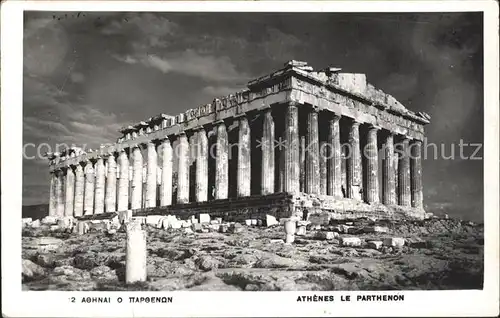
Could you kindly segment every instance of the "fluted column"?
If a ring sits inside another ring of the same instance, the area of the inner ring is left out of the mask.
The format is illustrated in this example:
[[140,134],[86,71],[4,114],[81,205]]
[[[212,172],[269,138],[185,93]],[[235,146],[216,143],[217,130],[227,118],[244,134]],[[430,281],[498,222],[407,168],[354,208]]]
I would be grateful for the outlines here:
[[131,191],[131,209],[138,209],[142,208],[142,199],[143,177],[143,157],[141,151],[140,145],[134,145],[132,152],[132,165],[133,171]]
[[349,151],[347,160],[346,164],[347,176],[346,181],[347,191],[347,197],[352,199],[361,200],[362,180],[362,166],[360,145],[359,132],[359,122],[352,121],[351,126],[349,132]]
[[319,164],[319,177],[320,175],[319,182],[320,194],[322,195],[326,195],[327,193],[327,153],[328,147],[326,143],[327,142],[320,142],[319,151],[319,158],[318,156]]
[[251,132],[247,117],[245,115],[239,118],[239,128],[238,151],[237,178],[237,196],[240,197],[250,196],[251,192]]
[[177,203],[189,203],[189,143],[186,135],[183,131],[179,136],[178,153],[178,170],[177,193]]
[[318,110],[314,107],[309,110],[307,121],[307,135],[306,137],[307,141],[306,164],[306,192],[312,194],[320,194],[320,177],[319,154],[319,138],[318,115]]
[[65,208],[64,215],[67,216],[73,216],[74,206],[74,193],[75,179],[75,175],[73,171],[71,166],[68,166],[66,169],[65,191]]
[[94,214],[100,214],[104,212],[105,188],[105,169],[104,162],[103,158],[99,157],[95,164],[95,169],[96,179],[95,181]]
[[403,138],[398,145],[398,153],[399,157],[398,164],[398,195],[399,193],[398,201],[399,205],[404,206],[411,206],[411,196],[410,173],[410,167],[409,144],[409,140],[407,137],[403,137]]
[[364,154],[367,160],[366,183],[365,199],[367,203],[379,203],[379,193],[378,170],[378,151],[377,136],[377,132],[379,128],[374,126],[369,126],[367,134],[367,141],[366,150]]
[[129,179],[129,161],[127,153],[125,149],[122,149],[119,154],[118,161],[119,169],[120,173],[120,177],[118,181],[118,211],[123,211],[128,210],[129,194],[129,186],[130,188]]
[[229,170],[228,159],[228,136],[226,126],[222,121],[217,126],[217,139],[216,156],[215,191],[215,199],[226,199],[228,196],[228,188],[229,184],[228,182],[229,178],[228,174]]
[[284,154],[284,166],[279,168],[284,170],[284,191],[291,194],[297,194],[300,190],[300,155],[299,132],[298,107],[295,103],[290,103],[286,105],[285,116],[285,130],[284,137],[285,143]]
[[146,188],[146,195],[145,193],[146,198],[145,207],[147,208],[156,206],[157,181],[157,155],[156,146],[154,142],[149,142],[147,145],[147,165]]
[[116,188],[117,176],[117,168],[115,159],[114,154],[110,154],[107,159],[107,176],[106,185],[105,208],[105,212],[116,212],[116,200],[117,192]]
[[384,150],[382,178],[382,184],[383,188],[382,190],[383,204],[388,205],[392,205],[396,204],[396,196],[395,171],[394,167],[395,161],[393,134],[389,132],[385,135],[385,139],[383,147]]
[[84,190],[85,178],[82,165],[79,162],[76,166],[75,171],[75,176],[74,199],[74,217],[78,217],[83,215],[84,199]]
[[262,153],[261,186],[261,194],[263,195],[270,194],[274,192],[275,164],[275,150],[274,145],[275,135],[275,127],[273,118],[271,113],[271,109],[269,108],[264,110],[263,131],[261,143]]
[[84,197],[84,215],[92,215],[94,212],[94,192],[95,176],[95,172],[91,161],[87,161],[85,167],[85,174]]
[[328,158],[327,164],[328,168],[327,171],[328,173],[327,194],[335,197],[339,198],[343,197],[341,188],[342,182],[341,160],[342,160],[341,154],[340,133],[340,127],[339,122],[341,117],[337,115],[333,115],[329,120],[328,139],[328,143],[330,147],[330,152]]
[[422,147],[422,141],[418,140],[414,140],[411,144],[411,152],[410,167],[411,185],[411,203],[412,207],[423,208],[423,198],[422,175],[422,161],[421,157]]
[[64,199],[65,201],[64,192],[64,173],[61,169],[56,172],[57,177],[56,182],[55,195],[56,193],[56,216],[60,217],[64,216],[64,205],[65,207]]
[[56,214],[57,203],[56,192],[57,177],[55,171],[50,173],[50,179],[49,200],[49,216],[55,216]]
[[160,189],[160,206],[167,206],[172,204],[172,167],[173,163],[172,148],[170,140],[166,138],[162,140],[161,148],[162,158],[161,182]]

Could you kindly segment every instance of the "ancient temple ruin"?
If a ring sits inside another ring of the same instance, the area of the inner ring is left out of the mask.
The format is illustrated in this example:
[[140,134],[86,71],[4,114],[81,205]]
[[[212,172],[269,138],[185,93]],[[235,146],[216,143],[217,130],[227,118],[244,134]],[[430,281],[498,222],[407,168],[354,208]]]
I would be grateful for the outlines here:
[[394,98],[368,83],[365,74],[343,73],[338,67],[314,71],[306,62],[290,61],[282,69],[249,82],[246,89],[174,116],[162,114],[123,128],[117,142],[92,151],[71,148],[59,153],[47,154],[50,161],[50,215],[78,217],[132,209],[135,215],[154,214],[171,214],[186,218],[199,213],[206,213],[229,220],[240,220],[270,214],[280,218],[295,215],[303,217],[320,212],[335,218],[367,216],[378,218],[424,218],[422,186],[422,147],[424,128],[430,118],[427,114],[411,112]]

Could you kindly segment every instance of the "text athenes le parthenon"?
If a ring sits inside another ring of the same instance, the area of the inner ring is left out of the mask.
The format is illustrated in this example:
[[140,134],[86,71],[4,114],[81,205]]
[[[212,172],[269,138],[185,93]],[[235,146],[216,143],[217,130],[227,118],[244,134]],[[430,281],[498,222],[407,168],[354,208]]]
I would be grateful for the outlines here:
[[280,218],[326,211],[336,218],[365,216],[387,218],[424,218],[422,183],[422,143],[424,139],[424,126],[430,122],[429,114],[411,112],[393,97],[368,83],[365,74],[342,73],[340,68],[331,67],[316,71],[304,61],[289,61],[282,69],[249,82],[246,89],[174,116],[161,114],[121,129],[117,143],[86,152],[76,146],[57,153],[49,153],[50,169],[50,194],[49,215],[78,217],[117,211],[131,210],[135,213],[162,213],[188,217],[200,212],[235,220],[267,214]]

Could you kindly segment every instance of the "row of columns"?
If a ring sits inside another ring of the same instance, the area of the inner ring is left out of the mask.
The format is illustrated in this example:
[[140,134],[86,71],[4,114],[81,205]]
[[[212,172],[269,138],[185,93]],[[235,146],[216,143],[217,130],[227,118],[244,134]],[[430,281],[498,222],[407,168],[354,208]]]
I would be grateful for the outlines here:
[[[51,177],[50,200],[50,214],[76,216],[126,210],[131,202],[131,209],[143,208],[143,157],[139,144],[130,149],[130,162],[126,150],[119,152],[116,162],[114,155],[98,158],[93,162],[88,162],[53,172]],[[301,160],[305,161],[304,193],[322,194],[343,198],[342,183],[340,128],[340,116],[329,112],[326,141],[329,145],[329,152],[320,155],[321,144],[319,137],[319,109],[308,107],[306,140],[308,147],[305,158],[301,159],[299,144],[299,111],[297,103],[287,103],[284,112],[284,150],[279,152],[280,190],[293,194],[300,192]],[[396,198],[396,188],[394,135],[386,131],[384,142],[384,154],[382,172],[382,200],[383,204],[422,207],[421,154],[421,142],[415,139],[410,160],[409,139],[405,138],[398,145],[401,154],[397,162],[397,176],[398,198]],[[346,197],[377,204],[379,200],[378,169],[378,127],[370,126],[367,131],[366,164],[366,185],[363,189],[362,155],[360,144],[360,123],[352,119],[349,127],[348,142],[352,153],[346,159]],[[196,137],[195,170],[195,180],[190,180],[190,141],[185,133],[178,134],[177,167],[177,203],[188,203],[190,199],[190,183],[194,182],[194,200],[198,202],[207,201],[209,192],[208,175],[209,150],[207,133],[202,126],[195,130]],[[148,142],[147,148],[144,207],[153,207],[157,205],[157,183],[158,150],[162,157],[159,198],[160,206],[172,205],[173,150],[171,140],[166,137],[159,141],[158,149],[155,142]],[[270,107],[263,110],[261,149],[261,195],[275,193],[275,122]],[[239,123],[236,192],[238,198],[251,195],[251,130],[247,115],[235,118]],[[229,139],[225,121],[215,122],[217,134],[215,166],[215,199],[227,199],[229,194]],[[132,167],[132,180],[129,180],[129,163]],[[121,173],[117,180],[117,167]]]

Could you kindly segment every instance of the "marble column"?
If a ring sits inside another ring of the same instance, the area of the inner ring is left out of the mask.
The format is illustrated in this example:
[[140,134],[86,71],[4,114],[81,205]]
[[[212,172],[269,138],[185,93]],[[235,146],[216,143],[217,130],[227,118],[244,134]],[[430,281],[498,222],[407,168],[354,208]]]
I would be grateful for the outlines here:
[[305,136],[300,136],[300,143],[299,164],[300,170],[299,175],[299,186],[300,192],[305,192],[305,169],[306,165],[305,164],[306,160],[305,159],[306,147],[306,143]]
[[328,146],[326,142],[320,142],[319,153],[319,177],[320,175],[319,182],[320,194],[322,195],[326,195],[327,193],[327,156]]
[[387,132],[385,136],[384,144],[383,146],[384,152],[382,172],[382,183],[383,189],[382,188],[383,205],[396,205],[396,194],[395,171],[394,166],[395,162],[394,143],[394,137],[391,132]]
[[116,200],[117,192],[116,188],[117,182],[117,170],[116,161],[113,153],[108,156],[107,161],[107,172],[105,198],[105,212],[116,212]]
[[64,198],[65,200],[64,193],[64,174],[62,170],[58,170],[56,173],[57,177],[56,182],[55,195],[56,193],[56,216],[60,217],[64,216],[64,205],[65,207]]
[[342,159],[341,154],[340,131],[340,124],[339,126],[340,116],[338,115],[334,115],[329,119],[328,136],[328,143],[330,147],[330,152],[328,157],[327,166],[327,171],[328,175],[327,180],[327,194],[334,197],[341,198],[343,197],[341,188],[342,184],[342,173],[341,169]]
[[422,161],[421,157],[422,147],[422,140],[414,140],[410,146],[411,150],[410,151],[411,156],[410,163],[411,190],[411,206],[417,208],[423,208],[423,198],[422,175]]
[[178,153],[178,170],[177,193],[177,203],[189,203],[189,144],[187,136],[183,131],[179,136]]
[[84,171],[85,175],[84,194],[84,215],[92,215],[94,212],[94,192],[95,176],[95,172],[91,161],[87,161],[85,165],[85,169]]
[[142,208],[143,169],[143,158],[140,145],[136,145],[132,147],[132,164],[133,172],[131,190],[131,210],[138,209]]
[[95,181],[94,214],[100,214],[104,212],[105,188],[105,169],[104,162],[103,158],[99,157],[95,164],[95,173],[96,177]]
[[57,202],[56,195],[56,191],[57,177],[55,171],[51,172],[50,173],[50,179],[49,200],[49,216],[55,216],[56,214]]
[[307,141],[306,164],[306,192],[310,194],[320,194],[320,177],[319,154],[319,138],[318,115],[318,110],[314,107],[309,110],[308,114],[307,123],[307,135],[306,137]]
[[66,169],[65,191],[65,205],[64,216],[73,216],[74,208],[74,197],[75,175],[73,170],[71,166],[68,166]]
[[83,170],[81,163],[76,164],[75,172],[75,176],[74,199],[74,217],[78,217],[83,215],[84,199],[84,190],[85,178]]
[[228,156],[228,136],[226,126],[223,122],[219,122],[217,126],[217,141],[216,154],[215,189],[215,199],[228,199],[229,183],[229,178],[228,171],[229,173]]
[[398,145],[398,152],[399,156],[398,165],[398,201],[399,205],[404,206],[411,206],[411,196],[410,173],[410,167],[409,144],[409,139],[404,136]]
[[166,136],[166,138],[162,140],[161,146],[162,162],[161,178],[160,193],[160,206],[168,206],[172,204],[172,169],[173,163],[172,148],[170,140]]
[[274,146],[275,134],[274,136],[275,130],[274,121],[272,115],[271,110],[272,109],[268,108],[264,110],[263,128],[263,132],[261,142],[262,158],[261,181],[261,194],[264,195],[274,193],[275,167],[275,150]]
[[352,199],[361,200],[362,182],[362,165],[360,145],[359,130],[360,122],[352,121],[349,131],[349,150],[346,165],[346,187],[347,197]]
[[250,196],[251,192],[251,132],[247,117],[244,115],[239,118],[239,128],[238,151],[237,176],[237,196],[240,197]]
[[156,146],[154,142],[150,141],[147,145],[147,164],[146,181],[146,185],[145,194],[146,198],[145,207],[147,208],[156,206],[157,182],[157,155]]
[[196,202],[203,202],[208,200],[208,140],[206,132],[203,127],[199,127],[197,131],[196,161],[195,188],[195,198]]
[[297,194],[300,190],[300,155],[299,132],[298,108],[296,103],[290,103],[286,105],[285,116],[285,128],[284,137],[285,143],[284,154],[284,166],[279,168],[284,171],[284,186],[283,191],[292,194]]
[[122,149],[119,154],[118,161],[119,169],[120,173],[120,177],[118,181],[118,211],[123,211],[128,210],[129,196],[129,186],[130,188],[129,179],[129,167],[130,165],[127,153],[125,149]]
[[378,151],[377,136],[377,132],[380,128],[373,126],[369,126],[367,134],[367,141],[366,150],[364,154],[367,160],[366,163],[366,185],[365,198],[366,202],[371,204],[379,202],[379,193],[378,170]]

